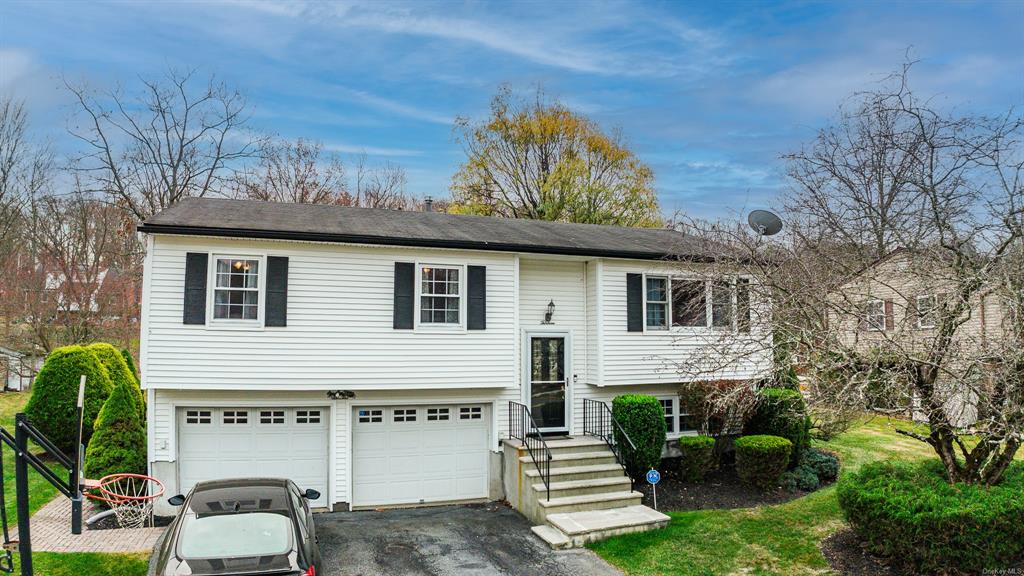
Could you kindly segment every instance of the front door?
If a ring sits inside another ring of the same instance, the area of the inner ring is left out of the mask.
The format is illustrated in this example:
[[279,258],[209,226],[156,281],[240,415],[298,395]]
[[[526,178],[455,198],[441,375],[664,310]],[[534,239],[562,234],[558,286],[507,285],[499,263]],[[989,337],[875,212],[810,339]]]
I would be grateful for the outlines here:
[[542,432],[568,432],[567,413],[566,340],[565,336],[531,336],[530,340],[529,375],[529,398],[531,414]]

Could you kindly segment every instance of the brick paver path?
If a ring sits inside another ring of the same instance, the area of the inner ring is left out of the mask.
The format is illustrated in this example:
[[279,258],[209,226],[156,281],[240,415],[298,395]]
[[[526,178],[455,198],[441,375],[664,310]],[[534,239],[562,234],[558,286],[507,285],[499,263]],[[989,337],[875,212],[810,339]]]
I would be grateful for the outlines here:
[[[164,528],[90,530],[83,525],[82,535],[71,535],[71,501],[67,498],[59,496],[36,512],[31,519],[32,551],[62,552],[77,553],[83,552],[126,553],[151,552]],[[97,512],[87,499],[83,516],[83,521]],[[17,529],[13,527],[12,539],[17,539]]]

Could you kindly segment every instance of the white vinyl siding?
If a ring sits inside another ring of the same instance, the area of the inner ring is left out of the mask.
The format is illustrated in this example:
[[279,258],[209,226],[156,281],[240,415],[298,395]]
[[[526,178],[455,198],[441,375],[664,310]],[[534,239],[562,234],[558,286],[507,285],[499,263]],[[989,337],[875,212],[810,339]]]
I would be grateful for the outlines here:
[[[584,262],[570,262],[555,260],[531,260],[524,257],[520,261],[520,310],[519,314],[521,326],[524,330],[568,330],[572,337],[571,365],[579,381],[587,381],[587,333],[585,284],[586,280],[586,267]],[[549,301],[556,304],[551,324],[542,324]]]
[[[517,386],[515,363],[508,353],[516,346],[514,260],[513,254],[442,251],[274,241],[249,241],[207,238],[156,236],[151,257],[149,302],[143,336],[146,387],[209,389],[279,389],[290,386],[305,389],[473,388]],[[240,330],[228,325],[195,326],[182,324],[185,253],[197,251],[219,254],[275,255],[289,257],[288,326]],[[393,329],[393,298],[394,262],[458,261],[487,267],[487,329],[478,331],[440,330],[397,331]]]

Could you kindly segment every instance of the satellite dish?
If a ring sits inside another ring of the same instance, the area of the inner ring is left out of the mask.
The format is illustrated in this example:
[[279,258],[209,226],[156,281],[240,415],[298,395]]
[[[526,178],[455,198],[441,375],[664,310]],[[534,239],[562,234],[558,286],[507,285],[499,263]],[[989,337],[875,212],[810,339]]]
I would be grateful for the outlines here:
[[776,234],[782,230],[783,224],[781,218],[772,212],[765,210],[753,210],[748,217],[748,222],[752,229],[761,235],[766,236],[770,236]]

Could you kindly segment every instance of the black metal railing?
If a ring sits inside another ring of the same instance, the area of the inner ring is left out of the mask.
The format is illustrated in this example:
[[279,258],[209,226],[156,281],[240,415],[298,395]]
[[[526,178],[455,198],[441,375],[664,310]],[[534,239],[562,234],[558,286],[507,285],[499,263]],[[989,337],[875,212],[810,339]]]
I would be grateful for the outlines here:
[[550,501],[550,473],[552,454],[529,410],[526,406],[517,402],[509,401],[509,436],[514,439],[519,440],[526,448],[546,488],[546,499]]
[[[636,451],[636,446],[619,422],[615,419],[611,410],[604,402],[584,398],[584,435],[594,436],[604,440],[628,476],[629,472],[626,462],[626,449],[632,456]],[[615,438],[617,430],[619,439]]]

